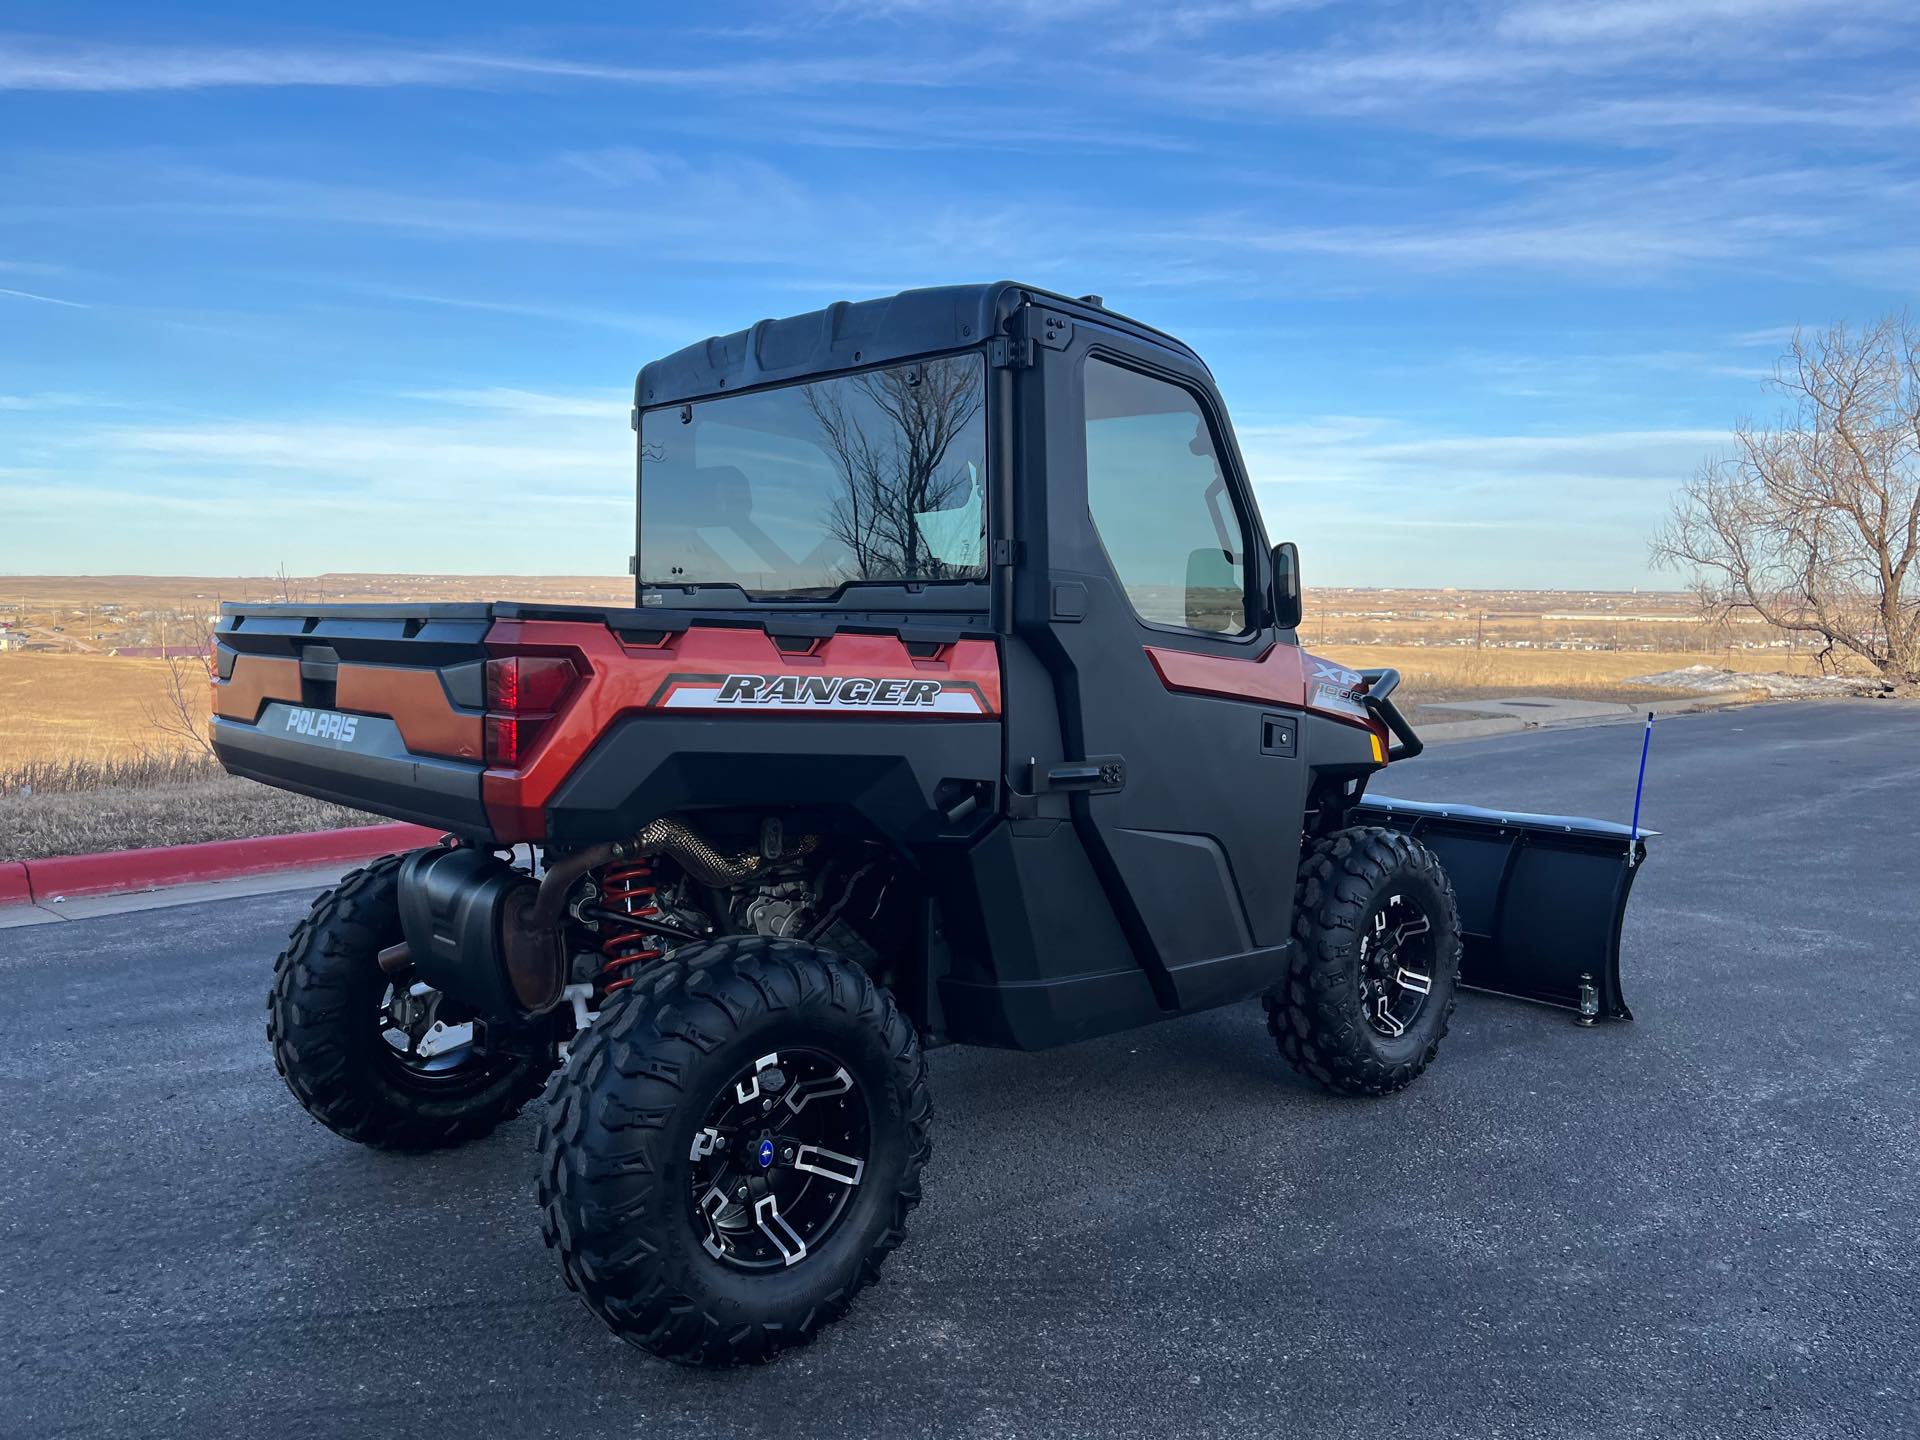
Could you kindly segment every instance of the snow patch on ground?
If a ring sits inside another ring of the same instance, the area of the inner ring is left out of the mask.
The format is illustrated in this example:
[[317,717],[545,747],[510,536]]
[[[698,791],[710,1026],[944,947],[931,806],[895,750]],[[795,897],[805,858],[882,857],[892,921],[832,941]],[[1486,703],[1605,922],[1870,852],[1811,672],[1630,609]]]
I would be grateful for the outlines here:
[[1634,677],[1623,683],[1670,688],[1696,693],[1735,691],[1755,691],[1782,698],[1851,696],[1876,696],[1886,694],[1889,686],[1877,679],[1835,676],[1798,676],[1774,672],[1760,673],[1735,672],[1702,664],[1671,671]]

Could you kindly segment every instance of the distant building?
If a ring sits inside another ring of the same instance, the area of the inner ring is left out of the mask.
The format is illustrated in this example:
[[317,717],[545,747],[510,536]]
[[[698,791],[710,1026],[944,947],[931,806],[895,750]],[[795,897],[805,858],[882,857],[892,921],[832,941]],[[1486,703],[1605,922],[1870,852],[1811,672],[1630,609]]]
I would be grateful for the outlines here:
[[110,654],[120,658],[178,659],[185,658],[195,658],[206,659],[208,653],[204,648],[193,645],[172,645],[164,646],[153,645],[149,646],[125,646],[115,648]]

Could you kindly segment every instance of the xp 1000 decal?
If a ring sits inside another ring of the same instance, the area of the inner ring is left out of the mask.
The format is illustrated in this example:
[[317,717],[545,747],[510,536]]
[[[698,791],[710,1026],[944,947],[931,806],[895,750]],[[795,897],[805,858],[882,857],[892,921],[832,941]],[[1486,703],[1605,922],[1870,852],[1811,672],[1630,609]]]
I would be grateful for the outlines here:
[[659,708],[737,711],[770,709],[835,712],[935,714],[977,716],[991,713],[977,684],[949,679],[746,673],[719,675],[669,675],[652,701]]
[[1369,719],[1370,713],[1365,703],[1366,683],[1364,675],[1309,655],[1306,660],[1313,666],[1308,702],[1311,708],[1353,716],[1358,719]]

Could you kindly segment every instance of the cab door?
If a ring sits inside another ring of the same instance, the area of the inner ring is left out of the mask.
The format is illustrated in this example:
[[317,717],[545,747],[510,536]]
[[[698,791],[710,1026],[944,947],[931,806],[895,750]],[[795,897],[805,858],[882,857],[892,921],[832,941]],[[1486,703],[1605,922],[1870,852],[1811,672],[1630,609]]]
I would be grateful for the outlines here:
[[1076,320],[1064,346],[1037,349],[1034,398],[1045,405],[1043,434],[1027,432],[1029,456],[1044,456],[1045,522],[1030,586],[1015,622],[1052,673],[1061,721],[1063,762],[1034,764],[1035,793],[1068,796],[1073,824],[1165,1006],[1183,1011],[1245,997],[1273,983],[1288,944],[1305,787],[1297,734],[1300,654],[1292,632],[1278,632],[1268,617],[1269,551],[1226,416],[1199,362],[1141,337]]

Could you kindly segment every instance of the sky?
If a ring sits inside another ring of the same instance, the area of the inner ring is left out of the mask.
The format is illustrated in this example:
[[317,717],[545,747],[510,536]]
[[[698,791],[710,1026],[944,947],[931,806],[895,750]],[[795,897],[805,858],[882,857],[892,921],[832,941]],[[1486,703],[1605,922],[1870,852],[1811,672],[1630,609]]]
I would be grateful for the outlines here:
[[757,320],[921,285],[1009,278],[1107,303],[1186,339],[1208,359],[1233,417],[1271,537],[1298,541],[1309,584],[1567,588],[1676,587],[1682,577],[1648,569],[1647,540],[1674,491],[1744,416],[1770,419],[1781,403],[1763,385],[1794,327],[1862,321],[1920,299],[1920,7],[1907,0],[1472,0],[1450,3],[1182,0],[1146,7],[1091,0],[794,0],[771,6],[636,6],[131,4],[0,2],[0,573],[312,574],[327,571],[625,574],[632,514],[631,380],[646,360]]

